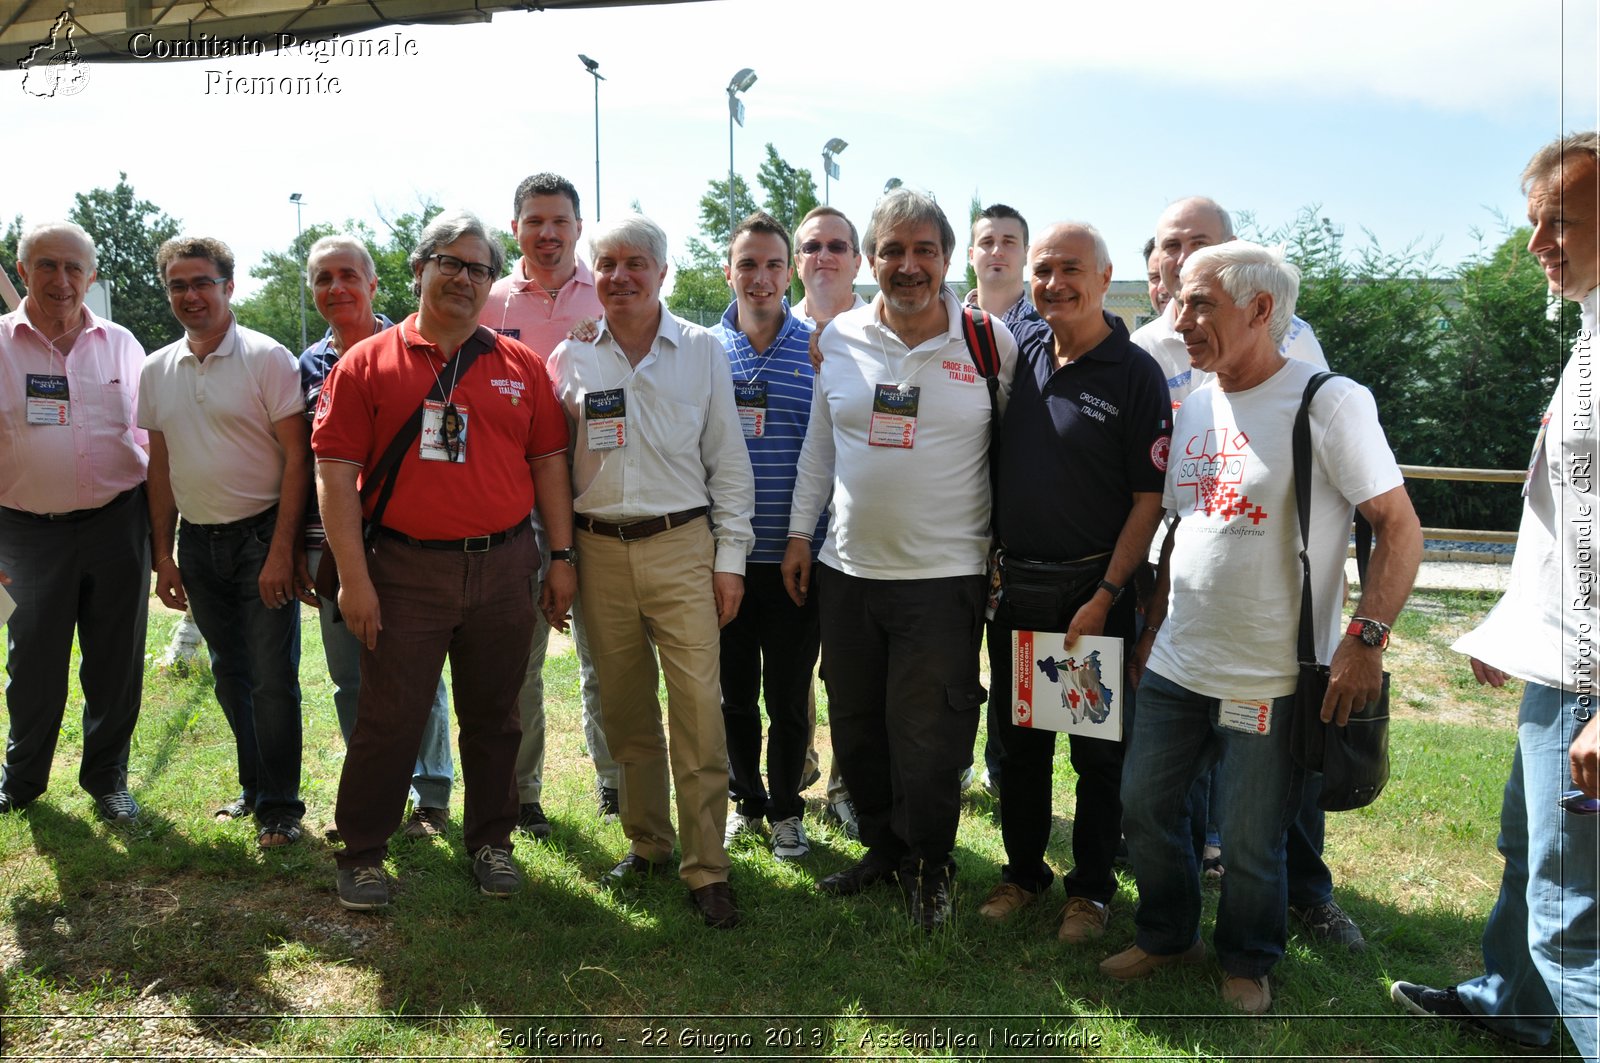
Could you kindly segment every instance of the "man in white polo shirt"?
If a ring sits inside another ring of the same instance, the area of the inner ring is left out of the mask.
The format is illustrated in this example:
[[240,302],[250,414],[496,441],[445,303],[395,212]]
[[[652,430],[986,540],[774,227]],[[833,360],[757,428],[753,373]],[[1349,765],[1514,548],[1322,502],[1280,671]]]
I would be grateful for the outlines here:
[[[151,355],[141,370],[137,424],[150,432],[149,506],[158,595],[171,609],[192,608],[209,650],[217,697],[236,739],[241,795],[218,811],[220,817],[256,816],[258,846],[272,848],[299,842],[304,805],[299,796],[301,751],[299,599],[315,605],[301,541],[303,512],[310,484],[309,438],[297,362],[287,349],[263,334],[238,326],[230,308],[235,260],[226,244],[211,238],[178,237],[161,245],[156,264],[185,337]],[[182,532],[175,549],[174,523]]]
[[[994,402],[1003,402],[1015,367],[1017,346],[1003,324],[993,323],[1000,357],[996,397],[975,365],[964,338],[963,308],[943,284],[955,247],[955,232],[933,198],[901,187],[881,199],[870,222],[864,248],[882,292],[871,305],[836,316],[818,341],[823,355],[796,484],[783,571],[791,597],[803,602],[816,572],[834,745],[859,816],[866,857],[818,884],[827,893],[845,896],[898,877],[916,923],[929,931],[951,918],[952,856],[960,810],[960,775],[969,762],[985,695],[978,668],[990,533],[989,451]],[[832,522],[815,571],[811,563],[811,537],[831,496]]]

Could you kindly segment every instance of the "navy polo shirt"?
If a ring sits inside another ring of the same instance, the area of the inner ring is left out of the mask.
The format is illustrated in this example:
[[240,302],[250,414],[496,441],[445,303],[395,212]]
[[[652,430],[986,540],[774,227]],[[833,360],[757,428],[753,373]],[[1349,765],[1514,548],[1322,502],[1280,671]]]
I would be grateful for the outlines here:
[[1164,375],[1151,355],[1132,343],[1121,319],[1106,313],[1111,334],[1081,357],[1057,370],[1052,359],[1053,337],[1048,327],[1019,339],[1020,361],[1002,424],[996,527],[1008,553],[1041,561],[1068,561],[1112,550],[1129,514],[1135,492],[1162,492],[1172,427],[1172,409]]

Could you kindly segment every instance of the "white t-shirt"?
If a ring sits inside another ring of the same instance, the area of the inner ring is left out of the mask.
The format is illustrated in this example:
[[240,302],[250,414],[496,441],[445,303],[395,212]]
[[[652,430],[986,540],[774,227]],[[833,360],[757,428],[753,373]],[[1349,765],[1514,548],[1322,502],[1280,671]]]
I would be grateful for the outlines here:
[[[1174,682],[1206,697],[1265,700],[1294,692],[1298,670],[1296,648],[1302,580],[1293,472],[1292,427],[1306,384],[1319,368],[1291,359],[1268,380],[1243,392],[1225,393],[1213,382],[1193,392],[1176,414],[1163,503],[1180,516],[1171,561],[1171,587],[1167,617],[1154,642],[1148,666]],[[1343,578],[1353,507],[1404,482],[1380,424],[1370,391],[1343,377],[1326,382],[1313,400],[1310,420],[1312,460],[1310,532],[1315,641],[1321,662],[1328,663],[1341,636]]]
[[1454,643],[1454,649],[1525,680],[1569,691],[1594,693],[1596,670],[1596,519],[1595,336],[1599,288],[1582,300],[1582,329],[1543,420],[1530,464],[1523,510],[1508,590],[1483,623]]
[[219,347],[201,362],[183,337],[146,358],[141,371],[137,408],[138,427],[164,433],[168,454],[172,489],[180,513],[189,522],[205,524],[229,523],[259,514],[279,501],[285,455],[273,428],[276,421],[305,415],[298,363],[288,350],[268,336],[233,323]]
[[[808,299],[804,298],[791,309],[792,313],[806,324],[815,330],[816,323],[807,306]],[[854,294],[850,311],[867,305],[859,294]]]
[[[1177,303],[1169,302],[1162,315],[1136,330],[1131,337],[1132,342],[1146,350],[1157,362],[1166,377],[1171,398],[1175,408],[1185,401],[1189,394],[1213,378],[1212,374],[1193,368],[1182,338],[1174,328]],[[1324,371],[1328,366],[1323,351],[1309,324],[1297,317],[1292,317],[1284,340],[1279,346],[1279,353],[1287,357],[1306,362]]]
[[[990,491],[988,458],[991,409],[986,381],[977,372],[965,342],[960,303],[947,291],[942,296],[949,323],[947,330],[910,350],[880,319],[880,299],[834,318],[819,340],[825,360],[814,384],[812,409],[800,460],[789,526],[791,535],[811,536],[831,495],[832,521],[819,560],[849,575],[872,579],[940,578],[984,573],[990,537]],[[903,383],[920,389],[912,447],[869,445],[877,386]],[[1003,410],[1016,364],[1017,344],[998,320],[995,330],[1001,357],[999,403]]]

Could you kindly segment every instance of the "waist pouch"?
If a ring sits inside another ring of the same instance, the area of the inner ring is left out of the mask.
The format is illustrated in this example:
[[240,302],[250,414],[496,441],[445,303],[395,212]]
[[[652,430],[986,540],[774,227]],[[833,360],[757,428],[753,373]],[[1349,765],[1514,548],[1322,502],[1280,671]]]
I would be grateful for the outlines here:
[[1076,609],[1094,593],[1107,570],[1111,557],[1109,553],[1069,562],[1039,562],[1002,553],[999,561],[1000,583],[1000,600],[1009,607],[1013,625],[1022,629],[1049,630],[1058,623],[1057,617]]

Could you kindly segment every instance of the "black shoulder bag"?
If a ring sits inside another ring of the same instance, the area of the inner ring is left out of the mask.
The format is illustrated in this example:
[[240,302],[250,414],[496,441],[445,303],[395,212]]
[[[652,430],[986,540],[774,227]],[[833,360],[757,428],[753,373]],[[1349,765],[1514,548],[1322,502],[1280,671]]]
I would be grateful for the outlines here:
[[[420,433],[427,401],[445,401],[449,398],[443,391],[442,379],[457,380],[465,376],[478,356],[494,347],[497,335],[485,326],[480,326],[438,374],[435,385],[395,435],[370,473],[364,480],[360,492],[362,508],[375,492],[379,495],[371,517],[363,521],[363,547],[369,549],[394,488],[400,463],[406,451]],[[340,583],[335,555],[330,543],[324,549],[313,581],[321,608],[333,609],[332,618],[336,623],[340,618],[337,601]]]
[[[1353,712],[1345,727],[1321,721],[1320,714],[1329,683],[1329,669],[1317,662],[1314,639],[1311,567],[1308,553],[1310,501],[1310,404],[1319,387],[1338,374],[1326,372],[1315,375],[1307,384],[1293,428],[1293,453],[1296,499],[1302,543],[1300,554],[1303,578],[1297,653],[1299,666],[1298,681],[1290,724],[1290,746],[1297,767],[1323,774],[1323,787],[1317,804],[1325,811],[1346,811],[1367,806],[1377,800],[1389,778],[1388,736],[1390,674],[1384,671],[1379,699]],[[1358,573],[1364,589],[1366,582],[1366,561],[1370,551],[1372,528],[1358,513],[1356,520]]]

